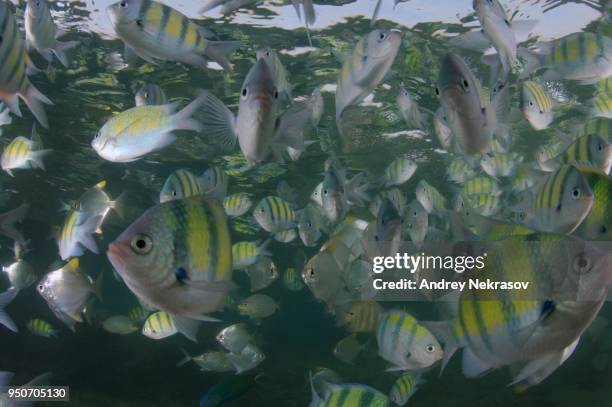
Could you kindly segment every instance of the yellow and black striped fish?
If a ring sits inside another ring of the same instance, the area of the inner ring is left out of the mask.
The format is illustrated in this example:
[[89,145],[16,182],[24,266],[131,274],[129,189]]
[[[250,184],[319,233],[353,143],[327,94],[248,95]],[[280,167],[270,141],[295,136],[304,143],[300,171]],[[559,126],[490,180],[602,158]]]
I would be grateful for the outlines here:
[[238,217],[243,215],[250,209],[252,205],[252,201],[248,194],[241,192],[239,192],[226,197],[223,201],[223,205],[227,215],[231,217]]
[[191,172],[185,169],[179,169],[172,173],[165,182],[160,193],[160,202],[164,202],[199,195],[203,195],[204,191],[198,178]]
[[538,231],[554,233],[567,234],[575,230],[585,218],[593,205],[593,193],[585,178],[574,166],[564,165],[558,170],[552,173],[542,185],[535,192],[530,208],[521,213],[521,220],[529,226]]
[[560,163],[581,164],[579,165],[595,166],[605,173],[608,174],[612,165],[612,145],[600,136],[596,134],[588,134],[578,138],[567,147],[565,151],[553,160]]
[[260,201],[254,210],[253,215],[260,226],[266,231],[274,233],[282,232],[295,226],[296,216],[289,203],[276,196],[268,196]]
[[553,103],[551,98],[541,85],[533,81],[526,81],[523,84],[519,106],[528,121],[535,130],[542,130],[547,128],[554,118]]
[[577,137],[580,137],[591,134],[596,134],[608,142],[612,142],[612,119],[604,118],[593,118],[577,128],[576,133]]
[[[231,241],[224,210],[218,201],[204,196],[195,196],[162,203],[148,210],[135,221],[113,242],[109,245],[108,256],[112,264],[130,289],[141,299],[157,308],[178,316],[202,320],[205,314],[222,309],[226,294],[234,287],[231,282],[232,264]],[[175,318],[177,325],[180,320]]]
[[21,117],[18,98],[22,98],[35,117],[44,127],[48,127],[48,121],[43,107],[41,103],[52,104],[50,100],[41,93],[30,81],[27,75],[27,65],[29,61],[25,48],[25,43],[14,16],[7,1],[0,1],[0,62],[0,97],[13,113]]
[[575,234],[587,240],[602,241],[608,241],[612,240],[612,181],[608,175],[595,168],[589,167],[578,167],[579,171],[583,174],[587,182],[593,191],[594,197],[593,206],[584,220],[576,230]]
[[603,92],[605,93],[600,93],[593,98],[592,103],[592,107],[590,113],[592,117],[601,117],[609,119],[612,119],[612,92]]
[[390,407],[394,405],[384,394],[371,387],[365,385],[344,383],[340,384],[324,382],[321,396],[314,392],[312,397],[316,397],[309,405],[320,407],[346,407],[365,406]]
[[178,332],[171,315],[166,312],[161,311],[151,314],[145,321],[142,330],[143,335],[153,339],[162,339],[175,334]]
[[26,325],[29,331],[33,334],[38,336],[50,338],[51,337],[57,337],[58,331],[52,327],[49,323],[43,320],[37,318],[28,321]]
[[350,309],[343,316],[343,322],[347,324],[347,327],[350,333],[367,332],[372,332],[376,331],[379,319],[383,309],[376,301],[370,300],[363,301],[358,301],[352,304]]
[[204,28],[195,24],[184,15],[171,7],[152,0],[123,0],[108,6],[107,11],[118,37],[122,39],[129,48],[142,58],[152,63],[156,59],[178,61],[192,66],[204,68],[207,63],[204,56],[217,62],[227,71],[231,71],[232,67],[226,57],[227,54],[240,47],[240,41],[211,41],[212,33]]
[[153,84],[145,84],[139,89],[135,95],[135,106],[152,105],[164,105],[168,103],[167,98],[163,90],[160,86]]
[[527,63],[521,75],[523,77],[542,67],[548,68],[542,75],[542,80],[546,81],[557,80],[576,80],[583,84],[593,84],[612,75],[612,65],[609,61],[612,57],[612,39],[602,35],[589,32],[577,32],[550,42],[538,44],[539,52],[533,53],[522,50],[522,55]]

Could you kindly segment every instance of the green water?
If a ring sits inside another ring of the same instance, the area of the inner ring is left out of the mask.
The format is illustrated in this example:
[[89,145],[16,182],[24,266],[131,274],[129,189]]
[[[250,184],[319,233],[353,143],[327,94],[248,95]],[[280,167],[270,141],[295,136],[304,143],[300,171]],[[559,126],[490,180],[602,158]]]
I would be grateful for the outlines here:
[[[282,179],[297,191],[297,206],[302,207],[323,176],[323,161],[332,154],[339,157],[352,172],[365,171],[377,177],[396,156],[407,153],[420,165],[414,177],[400,188],[412,202],[416,183],[423,178],[449,196],[453,192],[443,177],[449,159],[430,129],[424,137],[408,133],[395,102],[397,85],[403,83],[415,96],[421,106],[434,111],[439,104],[434,92],[440,58],[453,49],[443,35],[475,20],[469,0],[410,1],[393,8],[392,1],[385,0],[376,27],[407,30],[392,70],[375,92],[375,106],[355,106],[345,113],[351,140],[340,141],[336,130],[333,86],[340,64],[331,50],[349,51],[359,38],[369,32],[375,1],[316,1],[317,22],[310,29],[314,48],[309,47],[306,32],[291,5],[271,4],[223,18],[213,12],[201,22],[224,39],[243,40],[245,45],[229,57],[236,70],[229,75],[215,69],[201,70],[170,62],[153,65],[144,63],[116,71],[111,68],[106,55],[123,50],[123,43],[114,37],[104,11],[110,1],[79,1],[51,2],[55,23],[71,32],[68,38],[82,41],[71,53],[72,65],[67,70],[55,62],[47,72],[32,77],[33,84],[55,103],[46,107],[50,128],[40,131],[45,147],[54,150],[45,160],[46,170],[17,171],[15,177],[0,175],[2,208],[11,209],[26,201],[31,211],[21,227],[31,250],[26,256],[41,276],[60,261],[51,228],[64,222],[60,203],[77,199],[86,189],[105,179],[111,198],[128,191],[125,219],[111,214],[103,226],[101,250],[146,209],[154,205],[165,178],[178,168],[188,168],[198,175],[214,164],[229,170],[245,164],[238,147],[229,150],[205,135],[179,131],[177,141],[169,147],[126,165],[101,160],[89,144],[108,118],[133,106],[135,92],[146,82],[160,85],[170,100],[190,100],[198,87],[210,91],[236,112],[241,83],[255,60],[255,50],[264,44],[278,51],[289,73],[294,96],[308,96],[317,86],[324,86],[325,112],[311,145],[298,161],[285,164],[267,163],[229,178],[229,192],[248,192],[255,202],[274,192]],[[104,331],[99,322],[104,316],[125,313],[137,303],[130,291],[114,277],[106,256],[87,252],[81,259],[82,269],[92,276],[105,272],[103,301],[97,305],[98,322],[78,324],[73,334],[55,317],[33,287],[24,290],[7,309],[21,330],[15,335],[0,327],[0,370],[16,372],[13,383],[21,385],[42,372],[53,371],[53,385],[70,385],[72,406],[194,406],[209,387],[232,373],[201,372],[194,364],[176,367],[184,349],[193,355],[220,348],[213,338],[222,327],[245,319],[231,312],[222,314],[223,324],[203,324],[197,345],[179,334],[157,342],[138,333],[121,336]],[[386,364],[378,355],[374,336],[353,366],[332,356],[333,345],[346,334],[307,289],[291,293],[279,280],[263,292],[280,301],[281,311],[252,327],[267,358],[254,372],[265,375],[245,396],[226,405],[243,406],[306,406],[310,399],[308,372],[322,366],[336,370],[346,382],[367,384],[387,394],[397,376],[384,372]],[[603,339],[584,336],[574,355],[547,380],[521,394],[508,387],[508,372],[503,368],[475,381],[462,378],[460,357],[454,357],[440,378],[437,364],[426,376],[426,382],[409,402],[411,406],[606,406],[612,404],[612,353],[610,344]],[[506,1],[506,7],[521,17],[538,19],[537,33],[548,40],[581,30],[611,34],[612,26],[600,15],[605,2]],[[515,149],[526,157],[556,134],[553,130],[535,132],[523,120],[511,130],[521,138]],[[297,253],[312,257],[318,248],[305,248],[299,239],[285,245],[274,241],[269,249],[280,271],[293,266]],[[233,241],[266,239],[269,235],[258,228],[249,214],[230,222]],[[1,127],[3,144],[18,135],[29,136],[34,119],[22,103],[23,118],[13,118],[13,124]],[[24,328],[27,319],[42,318],[61,330],[57,339],[35,337]],[[594,88],[560,81],[555,86],[560,94],[579,101],[588,100]],[[581,120],[581,112],[564,108],[556,117],[553,127],[568,129]],[[485,84],[488,73],[476,52],[459,50]],[[197,19],[197,2],[168,0],[164,2]],[[430,305],[411,303],[405,307],[417,316],[432,317]],[[11,242],[3,238],[0,251],[2,265],[11,263]],[[354,213],[371,221],[370,213],[362,207]],[[612,316],[609,304],[600,314]]]

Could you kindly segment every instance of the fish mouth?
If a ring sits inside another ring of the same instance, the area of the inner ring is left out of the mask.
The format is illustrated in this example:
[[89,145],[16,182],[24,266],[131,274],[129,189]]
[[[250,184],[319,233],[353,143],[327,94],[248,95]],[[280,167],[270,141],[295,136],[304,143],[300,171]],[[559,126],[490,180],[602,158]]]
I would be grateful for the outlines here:
[[254,100],[264,103],[269,104],[271,100],[270,96],[264,93],[260,93],[262,94],[257,94],[254,96]]
[[117,271],[122,268],[118,266],[124,265],[127,259],[129,254],[126,246],[117,242],[113,242],[109,244],[107,252],[107,256],[109,260],[113,266]]

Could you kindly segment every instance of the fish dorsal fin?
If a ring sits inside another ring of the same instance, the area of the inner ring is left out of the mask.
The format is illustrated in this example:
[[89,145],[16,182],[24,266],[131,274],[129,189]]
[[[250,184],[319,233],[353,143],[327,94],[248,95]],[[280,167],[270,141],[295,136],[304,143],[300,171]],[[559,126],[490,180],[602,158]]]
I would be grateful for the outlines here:
[[75,270],[79,267],[79,261],[78,257],[74,257],[69,261],[67,265],[68,265],[70,269]]

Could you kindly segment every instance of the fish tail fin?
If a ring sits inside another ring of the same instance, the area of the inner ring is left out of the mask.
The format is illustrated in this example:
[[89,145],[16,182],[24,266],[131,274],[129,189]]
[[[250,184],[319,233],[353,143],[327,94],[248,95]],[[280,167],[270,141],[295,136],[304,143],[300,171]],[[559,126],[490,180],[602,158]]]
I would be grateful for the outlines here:
[[92,252],[98,255],[99,251],[96,241],[93,236],[97,229],[97,226],[102,217],[103,216],[94,216],[88,218],[80,227],[78,242]]
[[523,79],[540,68],[543,64],[543,56],[535,53],[524,47],[519,47],[517,51],[518,52],[518,56],[524,60],[524,66],[522,71],[518,79]]
[[125,213],[125,204],[127,197],[127,191],[124,191],[113,201],[110,204],[111,207],[120,218],[124,219]]
[[[32,379],[32,380],[22,386],[41,386],[49,384],[52,374],[51,372],[46,372]],[[19,405],[22,406],[21,402]]]
[[3,325],[9,329],[14,332],[18,332],[18,328],[12,319],[4,310],[4,309],[9,303],[13,301],[19,291],[13,288],[6,291],[0,294],[0,325]]
[[2,99],[3,101],[11,112],[19,117],[23,117],[19,106],[19,99],[17,95],[12,95]]
[[43,127],[47,128],[49,127],[47,117],[44,108],[42,104],[47,104],[52,105],[53,103],[44,95],[32,84],[30,83],[27,88],[24,94],[20,94],[26,104],[30,110],[39,122]]
[[73,41],[59,42],[58,40],[56,47],[52,49],[52,53],[53,52],[64,67],[68,68],[70,64],[70,61],[66,53],[70,49],[75,47],[81,43],[78,41]]
[[180,349],[184,356],[176,365],[177,367],[182,366],[186,364],[190,361],[192,360],[192,358],[187,352],[187,351],[182,348],[180,348]]
[[370,185],[364,180],[365,173],[359,173],[345,183],[345,192],[348,200],[352,202],[358,206],[363,206],[366,202],[370,201],[370,197],[368,196],[366,192]]
[[11,110],[9,109],[11,108],[8,108],[6,109],[0,113],[0,125],[5,125],[10,124],[12,123],[12,119],[10,115]]
[[263,256],[272,256],[272,255],[268,249],[268,247],[271,241],[271,239],[266,239],[262,244],[257,247],[258,255]]
[[444,350],[444,354],[440,371],[440,376],[455,352],[460,348],[460,344],[455,341],[450,329],[450,321],[422,321],[421,324],[427,328],[437,339],[445,344]]
[[197,333],[200,326],[200,321],[176,315],[172,315],[172,319],[178,331],[186,337],[192,341],[197,342]]
[[205,94],[201,93],[198,97],[191,102],[185,107],[173,116],[173,121],[177,129],[186,130],[192,130],[197,132],[201,132],[203,128],[202,124],[192,118],[193,114],[201,107],[205,100]]
[[206,133],[212,138],[220,140],[222,144],[228,147],[232,147],[235,145],[237,138],[235,131],[235,116],[226,106],[222,101],[210,93],[206,91],[202,109],[204,113],[204,117],[203,122]]
[[33,151],[30,159],[33,165],[38,168],[44,171],[45,167],[43,159],[46,155],[50,154],[53,150],[49,149],[42,149],[44,150]]
[[304,11],[304,16],[305,20],[308,25],[312,25],[315,23],[316,17],[313,1],[311,0],[303,0],[302,4]]
[[103,301],[103,294],[104,276],[105,272],[99,272],[99,273],[94,282],[93,286],[93,290],[96,297],[101,301]]
[[227,54],[232,52],[241,47],[242,43],[241,41],[209,41],[208,46],[206,50],[207,56],[215,61],[224,68],[223,69],[229,72],[233,71],[233,67],[227,58]]
[[373,13],[370,24],[370,27],[374,27],[376,21],[379,13],[382,2],[382,0],[377,0],[377,2],[374,10]]
[[25,217],[29,209],[29,204],[22,204],[22,205],[4,214],[0,215],[0,231],[7,236],[20,243],[21,244],[25,244],[25,240],[21,232],[15,228],[14,224],[22,221]]

